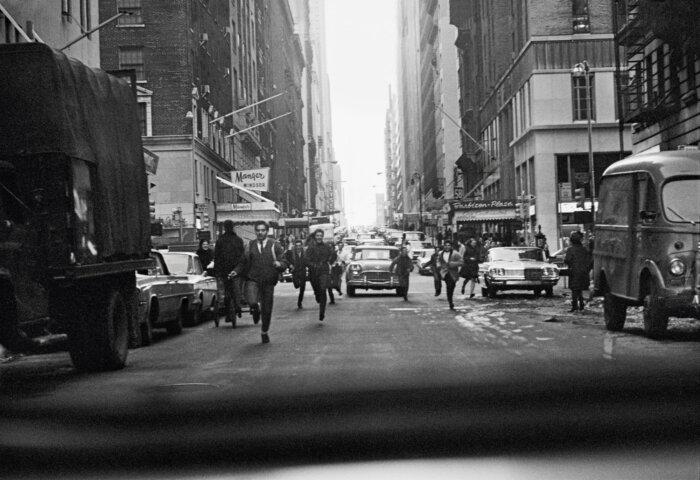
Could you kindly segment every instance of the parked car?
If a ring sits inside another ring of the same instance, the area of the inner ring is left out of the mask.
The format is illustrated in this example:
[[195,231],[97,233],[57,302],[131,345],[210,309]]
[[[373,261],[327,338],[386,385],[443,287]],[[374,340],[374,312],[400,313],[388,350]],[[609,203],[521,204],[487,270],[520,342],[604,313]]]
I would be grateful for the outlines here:
[[423,253],[428,252],[428,257],[434,252],[434,248],[430,242],[426,242],[413,240],[408,242],[409,246],[409,253],[414,263],[417,263],[418,259]]
[[655,338],[665,334],[670,316],[700,318],[700,258],[699,254],[700,226],[700,152],[685,150],[659,152],[632,156],[613,164],[604,171],[601,183],[598,211],[596,215],[594,257],[594,294],[604,295],[604,316],[607,329],[614,332],[624,327],[627,305],[643,305],[644,332],[648,337]]
[[537,297],[544,291],[547,296],[553,296],[553,288],[559,281],[559,270],[557,266],[548,262],[542,249],[534,247],[495,247],[488,251],[485,262],[479,265],[479,271],[483,278],[482,296],[495,297],[498,290],[531,290]]
[[377,238],[359,240],[358,246],[383,246],[387,245],[385,240],[381,237],[377,237]]
[[434,249],[428,249],[420,252],[419,256],[417,257],[416,264],[418,268],[418,272],[420,275],[433,276],[433,269],[432,265],[428,265],[431,257],[434,252]]
[[399,253],[399,247],[380,245],[361,245],[353,248],[351,259],[346,271],[346,288],[349,296],[355,296],[357,289],[376,290],[397,289],[397,295],[399,286],[398,276],[389,273],[389,267],[392,261]]
[[152,328],[165,328],[167,332],[174,335],[182,332],[184,320],[194,300],[194,288],[186,275],[173,274],[168,268],[161,252],[154,250],[150,252],[151,259],[155,260],[155,266],[145,271],[139,271],[136,276],[136,281],[139,294],[139,307],[138,311],[140,340],[138,344],[145,346],[152,344]]
[[166,263],[171,271],[176,274],[187,276],[187,280],[192,286],[194,290],[194,301],[190,304],[185,319],[187,325],[194,325],[202,321],[211,319],[218,314],[217,286],[217,282],[215,277],[208,274],[202,266],[199,258],[196,253],[188,252],[171,252],[169,251],[162,254]]

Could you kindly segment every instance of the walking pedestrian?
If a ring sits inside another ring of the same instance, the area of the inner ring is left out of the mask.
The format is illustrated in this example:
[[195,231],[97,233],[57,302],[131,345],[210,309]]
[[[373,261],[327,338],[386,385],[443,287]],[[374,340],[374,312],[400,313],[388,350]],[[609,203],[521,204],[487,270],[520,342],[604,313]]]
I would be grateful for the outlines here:
[[564,263],[568,266],[569,272],[569,286],[572,296],[570,313],[577,310],[584,311],[584,301],[582,291],[589,289],[590,280],[589,273],[592,267],[592,258],[591,254],[582,244],[583,235],[577,231],[570,234],[570,246],[567,248]]
[[437,233],[435,238],[437,246],[440,247],[442,246],[442,243],[444,239],[444,238],[441,228]]
[[443,243],[443,250],[438,257],[438,268],[441,277],[444,281],[446,285],[447,297],[450,309],[454,310],[453,296],[455,287],[459,279],[459,270],[462,264],[462,259],[459,253],[453,250],[453,245],[451,240],[446,239]]
[[231,323],[235,328],[235,320],[234,316],[241,317],[242,290],[242,286],[241,282],[245,275],[241,275],[242,271],[239,271],[237,275],[231,275],[244,259],[245,248],[243,240],[235,233],[233,220],[226,220],[223,225],[224,229],[224,233],[219,236],[216,242],[214,252],[214,270],[218,285],[223,286],[224,309],[226,317],[226,321]]
[[[269,332],[273,307],[274,293],[274,288],[278,281],[280,271],[286,269],[288,265],[284,256],[284,250],[280,244],[272,239],[268,238],[269,225],[263,221],[259,221],[254,224],[256,239],[249,242],[245,255],[245,268],[247,272],[246,293],[255,325],[259,322],[262,316],[261,335],[262,343],[270,343]],[[236,275],[241,273],[243,266],[235,270]]]
[[396,270],[399,282],[399,294],[404,297],[404,301],[408,300],[407,296],[409,287],[409,278],[410,274],[413,270],[413,262],[409,256],[407,246],[402,246],[400,252],[400,254],[392,260],[389,269],[390,274],[393,274]]
[[331,277],[331,290],[335,289],[341,297],[343,295],[342,290],[342,279],[345,267],[349,259],[348,253],[344,251],[344,243],[340,240],[336,245],[336,261],[331,265],[331,269],[330,273]]
[[434,247],[434,251],[429,260],[424,266],[424,268],[430,265],[433,276],[435,295],[436,297],[441,294],[442,280],[440,273],[438,264],[441,251],[441,249],[437,247]]
[[475,294],[474,293],[475,286],[479,281],[478,277],[479,273],[479,260],[481,256],[481,251],[476,239],[472,236],[460,251],[461,256],[463,261],[463,265],[460,269],[460,277],[464,278],[461,291],[464,296],[466,286],[469,282],[469,299],[474,298]]
[[[334,263],[337,256],[332,246],[324,241],[324,233],[322,229],[316,229],[312,236],[312,239],[308,246],[306,255],[309,272],[309,277],[315,296],[316,300],[319,305],[319,322],[324,320],[330,282],[330,264]],[[334,301],[331,289],[330,293],[332,304]]]
[[294,288],[299,290],[297,305],[299,309],[303,308],[303,300],[307,279],[306,256],[305,248],[301,239],[295,239],[293,248],[285,252],[285,257],[291,269]]

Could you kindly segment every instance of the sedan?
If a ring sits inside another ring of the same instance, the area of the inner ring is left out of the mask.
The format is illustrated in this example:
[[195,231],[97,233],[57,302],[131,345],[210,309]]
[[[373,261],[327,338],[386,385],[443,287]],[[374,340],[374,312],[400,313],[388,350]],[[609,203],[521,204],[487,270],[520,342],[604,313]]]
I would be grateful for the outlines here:
[[544,291],[547,296],[553,296],[553,288],[559,281],[559,268],[548,262],[542,249],[533,247],[497,247],[489,249],[485,263],[479,266],[480,275],[483,275],[484,285],[481,295],[494,297],[499,290],[531,290],[537,297]]
[[212,318],[216,315],[218,310],[217,295],[217,282],[215,277],[208,275],[202,266],[199,258],[196,253],[186,252],[164,252],[163,256],[168,267],[173,273],[187,276],[187,282],[191,284],[194,291],[194,299],[189,308],[186,317],[186,321],[188,325],[193,325]]
[[139,271],[137,275],[137,286],[139,293],[139,330],[136,335],[140,336],[136,344],[146,346],[152,344],[152,328],[166,328],[169,334],[178,334],[182,332],[183,322],[194,299],[194,289],[187,276],[174,274],[168,269],[161,252],[154,250],[149,255],[155,262],[155,267],[145,271]]
[[346,278],[347,292],[349,296],[355,296],[357,289],[376,290],[396,289],[398,295],[399,287],[399,280],[396,274],[390,274],[389,269],[392,260],[399,255],[399,248],[391,246],[369,245],[361,245],[353,248],[352,255],[346,271]]

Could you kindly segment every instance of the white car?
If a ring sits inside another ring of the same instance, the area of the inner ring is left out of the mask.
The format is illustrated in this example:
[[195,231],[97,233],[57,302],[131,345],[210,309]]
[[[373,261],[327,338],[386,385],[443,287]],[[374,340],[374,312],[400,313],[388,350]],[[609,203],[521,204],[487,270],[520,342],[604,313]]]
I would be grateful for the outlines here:
[[479,272],[483,279],[482,296],[495,297],[498,290],[530,290],[538,297],[544,291],[547,296],[553,296],[553,288],[559,281],[559,268],[555,265],[548,262],[542,249],[534,247],[497,247],[489,249],[485,262],[479,265]]
[[197,324],[204,320],[208,320],[216,315],[218,310],[217,297],[217,282],[215,277],[207,275],[197,254],[190,252],[161,252],[170,272],[179,275],[186,275],[189,283],[191,283],[194,290],[194,298],[187,313],[186,322],[191,325]]

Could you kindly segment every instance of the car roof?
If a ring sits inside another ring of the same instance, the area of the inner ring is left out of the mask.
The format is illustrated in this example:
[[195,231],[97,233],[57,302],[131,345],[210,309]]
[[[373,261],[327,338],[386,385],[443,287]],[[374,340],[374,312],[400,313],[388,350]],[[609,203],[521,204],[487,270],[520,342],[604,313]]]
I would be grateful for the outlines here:
[[398,250],[398,247],[394,246],[386,245],[379,245],[364,244],[353,247],[354,250],[366,249],[381,250]]
[[668,151],[648,153],[633,155],[610,165],[604,172],[603,176],[641,171],[648,172],[655,178],[667,178],[672,176],[687,175],[696,175],[700,174],[700,151],[682,150],[677,151]]

